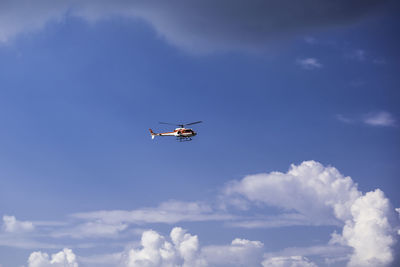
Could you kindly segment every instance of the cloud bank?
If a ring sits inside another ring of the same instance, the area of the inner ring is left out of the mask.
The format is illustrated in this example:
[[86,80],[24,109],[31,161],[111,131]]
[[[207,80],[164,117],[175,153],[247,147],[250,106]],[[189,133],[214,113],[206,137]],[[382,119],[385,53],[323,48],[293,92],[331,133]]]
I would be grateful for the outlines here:
[[48,254],[40,252],[33,252],[30,256],[28,261],[29,267],[51,267],[55,266],[72,267],[78,267],[77,258],[81,258],[83,262],[89,263],[95,265],[103,264],[106,260],[109,266],[134,267],[204,267],[208,266],[219,267],[237,267],[282,266],[295,266],[314,267],[316,265],[304,257],[300,256],[276,257],[266,258],[263,256],[264,248],[263,242],[237,238],[227,245],[212,245],[201,247],[197,236],[189,233],[185,230],[179,227],[173,227],[168,238],[153,230],[147,230],[141,235],[140,247],[134,248],[129,248],[120,253],[111,254],[107,256],[99,256],[95,259],[86,260],[82,257],[78,257],[69,249],[65,249],[55,254],[50,258]]
[[[127,247],[123,252],[98,256],[98,263],[112,262],[111,266],[169,266],[317,266],[308,257],[314,257],[328,264],[346,262],[349,267],[377,267],[390,266],[395,260],[395,247],[398,242],[400,225],[398,215],[388,200],[380,189],[365,193],[358,190],[357,185],[351,178],[343,175],[333,166],[325,166],[315,161],[305,161],[298,165],[292,164],[287,172],[274,172],[249,175],[240,180],[231,181],[226,185],[218,198],[224,205],[212,205],[200,202],[167,201],[154,208],[144,208],[131,211],[99,211],[73,214],[72,218],[80,223],[68,231],[64,228],[51,230],[52,238],[66,237],[75,238],[77,242],[81,237],[90,238],[110,238],[125,237],[125,245],[127,234],[132,233],[131,225],[160,223],[171,224],[182,222],[193,222],[220,221],[226,226],[251,228],[262,227],[278,227],[296,225],[333,225],[341,227],[341,231],[332,233],[330,241],[326,244],[309,247],[288,247],[280,251],[265,251],[264,244],[260,241],[253,241],[242,238],[236,238],[229,244],[200,246],[198,237],[179,227],[174,227],[167,237],[153,230],[145,230],[142,235],[139,247]],[[65,250],[51,257],[41,252],[34,252],[29,259],[30,266],[56,266],[61,260],[71,265],[65,266],[76,266],[77,262],[71,251]],[[262,218],[251,215],[253,207],[275,207],[278,214],[267,214]],[[10,230],[12,225],[26,225],[21,228],[30,228],[23,222],[19,222],[12,216],[8,216],[6,225]],[[96,257],[87,258],[86,263],[96,263]],[[54,235],[57,231],[62,234],[58,236]],[[238,211],[243,215],[234,215]]]
[[[239,181],[230,182],[225,189],[228,200],[238,198],[244,198],[244,200],[271,206],[279,207],[286,210],[293,210],[305,216],[311,220],[319,220],[323,223],[335,219],[341,221],[344,225],[341,235],[334,234],[331,242],[349,246],[354,249],[348,266],[388,266],[394,260],[394,253],[393,248],[398,238],[396,231],[398,224],[394,211],[384,193],[378,189],[364,195],[358,190],[356,185],[350,177],[344,177],[335,167],[326,167],[316,161],[306,161],[298,165],[292,165],[288,173],[275,172],[248,176]],[[232,202],[237,204],[237,199]]]
[[326,26],[346,24],[373,13],[390,1],[383,0],[354,0],[350,2],[345,0],[330,1],[326,0],[322,1],[307,0],[295,1],[254,0],[249,2],[244,0],[221,0],[217,2],[210,0],[197,1],[193,0],[147,1],[131,0],[116,0],[112,1],[100,0],[61,0],[57,1],[47,0],[30,1],[26,0],[6,0],[0,2],[0,41],[5,42],[22,33],[42,30],[48,22],[60,22],[71,16],[78,17],[90,22],[117,16],[142,19],[151,25],[159,35],[171,44],[192,52],[200,52],[224,49],[259,49],[269,45],[272,40],[298,33],[305,33],[312,29]]

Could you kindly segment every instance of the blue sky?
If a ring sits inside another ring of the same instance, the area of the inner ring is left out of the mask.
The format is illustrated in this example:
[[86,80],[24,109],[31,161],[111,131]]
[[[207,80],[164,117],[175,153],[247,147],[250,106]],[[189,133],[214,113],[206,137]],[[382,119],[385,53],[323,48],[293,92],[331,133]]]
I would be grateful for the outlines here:
[[[399,71],[398,5],[391,1],[322,1],[318,3],[306,0],[297,3],[266,1],[221,1],[217,4],[212,1],[180,1],[144,3],[137,1],[36,1],[22,1],[0,2],[0,217],[0,267],[89,266],[292,266],[395,266],[399,259],[398,235],[400,198],[398,194],[400,162],[399,107]],[[167,132],[172,128],[157,122],[190,122],[200,120],[205,122],[192,127],[199,133],[192,142],[180,143],[169,137],[151,139],[148,129]]]

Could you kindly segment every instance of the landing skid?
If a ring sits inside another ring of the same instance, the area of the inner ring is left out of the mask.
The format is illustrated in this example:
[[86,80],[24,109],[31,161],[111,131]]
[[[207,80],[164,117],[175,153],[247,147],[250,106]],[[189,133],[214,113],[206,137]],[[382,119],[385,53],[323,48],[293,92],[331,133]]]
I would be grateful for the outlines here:
[[177,139],[176,140],[180,142],[192,141],[192,138],[190,137],[177,137]]

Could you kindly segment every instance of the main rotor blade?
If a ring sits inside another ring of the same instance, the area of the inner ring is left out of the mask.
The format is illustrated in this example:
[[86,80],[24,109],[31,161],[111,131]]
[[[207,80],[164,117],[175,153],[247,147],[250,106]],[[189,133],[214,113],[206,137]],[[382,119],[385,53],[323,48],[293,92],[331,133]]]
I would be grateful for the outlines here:
[[198,121],[194,122],[185,124],[183,125],[191,125],[195,124],[202,123],[202,121]]
[[191,125],[195,124],[202,123],[202,121],[198,121],[194,122],[185,124],[178,124],[172,123],[162,122],[158,122],[161,124],[165,124],[169,125],[180,126],[182,128],[187,125]]
[[183,124],[177,124],[162,122],[158,122],[161,124],[165,124],[177,126],[181,126]]

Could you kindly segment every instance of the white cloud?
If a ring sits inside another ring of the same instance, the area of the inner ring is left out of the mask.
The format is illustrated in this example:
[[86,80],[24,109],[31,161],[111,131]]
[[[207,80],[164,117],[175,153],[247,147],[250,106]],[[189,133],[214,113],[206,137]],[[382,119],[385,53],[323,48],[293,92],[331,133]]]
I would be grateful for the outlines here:
[[317,265],[309,260],[308,258],[301,256],[291,256],[289,257],[275,257],[269,258],[267,259],[262,262],[263,267],[317,267]]
[[15,216],[4,215],[0,233],[0,246],[4,246],[18,248],[28,249],[49,248],[59,248],[60,246],[37,239],[37,236],[42,235],[47,235],[47,233],[42,231],[39,226],[43,226],[62,225],[61,223],[49,222],[42,221],[42,222],[21,221],[17,220]]
[[302,59],[299,59],[296,61],[298,65],[300,65],[303,69],[310,70],[322,68],[323,65],[320,63],[318,59],[314,58],[306,58]]
[[251,241],[246,239],[242,239],[236,238],[228,245],[213,245],[207,246],[202,249],[202,256],[206,259],[210,266],[259,266],[263,258],[263,252],[264,246],[262,242],[258,241]]
[[21,33],[40,30],[50,21],[61,21],[70,16],[76,16],[91,22],[115,16],[121,16],[133,18],[140,18],[152,25],[157,32],[169,42],[190,51],[207,51],[225,48],[255,49],[263,48],[272,40],[284,36],[308,32],[313,28],[353,22],[357,19],[376,11],[379,6],[389,1],[355,1],[350,7],[347,1],[343,0],[331,1],[321,1],[305,0],[292,2],[267,0],[246,1],[242,0],[220,0],[217,5],[213,0],[198,1],[194,0],[148,1],[131,0],[133,1],[119,0],[110,1],[102,0],[60,0],[56,1],[48,0],[31,1],[27,0],[2,0],[0,4],[0,41],[4,42]]
[[250,218],[243,219],[239,219],[231,222],[225,223],[229,226],[235,227],[250,228],[248,229],[255,228],[275,228],[280,227],[308,225],[310,226],[331,225],[340,225],[338,222],[325,220],[326,221],[320,220],[310,220],[310,218],[302,214],[296,213],[283,213],[283,214],[271,216],[264,216],[261,218],[259,216],[249,219]]
[[306,161],[297,166],[293,164],[287,173],[274,172],[265,174],[250,175],[239,181],[234,181],[226,186],[225,193],[228,202],[233,197],[243,197],[251,202],[283,208],[289,210],[294,210],[310,219],[325,222],[336,219],[342,222],[344,226],[342,235],[334,235],[333,240],[354,249],[350,262],[350,266],[387,266],[393,261],[393,247],[396,242],[395,230],[398,224],[398,220],[392,221],[394,210],[390,208],[389,202],[382,191],[378,190],[362,195],[350,177],[345,177],[336,169],[332,167],[325,167],[316,161]]
[[11,216],[5,215],[3,217],[3,223],[2,227],[4,231],[5,232],[9,233],[13,233],[28,232],[34,230],[34,226],[32,222],[26,221],[18,221],[15,216]]
[[354,247],[354,252],[349,262],[349,266],[386,266],[393,261],[394,255],[392,248],[396,242],[394,231],[391,225],[390,219],[391,209],[389,202],[381,190],[378,189],[372,192],[369,192],[357,199],[351,207],[352,219],[347,221],[343,229],[343,238],[349,246]]
[[145,231],[142,235],[141,242],[142,248],[128,250],[123,256],[123,264],[127,267],[146,267],[171,266],[194,267],[206,266],[208,264],[200,257],[199,250],[198,238],[188,233],[181,228],[176,227],[171,230],[170,236],[172,243],[166,240],[167,239],[153,230]]
[[195,202],[166,201],[168,202],[161,203],[157,208],[145,208],[128,211],[118,210],[89,212],[85,213],[77,213],[72,215],[73,217],[88,220],[100,220],[105,223],[109,224],[130,223],[140,224],[149,223],[166,223],[171,224],[184,221],[195,221],[228,220],[232,218],[231,215],[223,213],[217,213],[208,205],[204,203]]
[[[399,216],[399,220],[400,218],[400,208],[396,208],[395,210],[398,214]],[[397,232],[399,236],[400,234],[400,226],[399,225]]]
[[[3,215],[3,224],[1,225],[0,238],[0,246],[5,246],[10,247],[27,249],[48,248],[59,248],[59,246],[41,241],[36,240],[35,236],[40,233],[40,229],[36,228],[37,224],[30,221],[21,221],[17,220],[15,216]],[[39,222],[39,225],[49,225],[50,223],[43,222]],[[44,232],[40,234],[45,234]]]
[[57,231],[52,234],[53,237],[63,237],[68,236],[68,237],[81,239],[82,238],[108,237],[117,237],[119,233],[127,229],[128,225],[121,223],[112,224],[104,223],[98,220],[99,221],[87,222],[76,226],[71,229]]
[[31,253],[28,260],[28,267],[78,267],[78,263],[77,263],[75,254],[73,253],[71,249],[66,248],[61,251],[52,255],[50,259],[49,255],[47,253],[43,253],[39,251]]
[[124,266],[130,267],[143,266],[153,267],[154,266],[180,266],[184,267],[219,266],[244,266],[251,267],[259,266],[263,258],[263,244],[259,241],[252,241],[245,239],[236,238],[228,245],[213,245],[205,246],[201,248],[197,237],[188,233],[180,227],[176,227],[171,230],[170,236],[171,242],[153,230],[145,231],[142,236],[141,242],[142,248],[128,250],[124,253],[123,260]]
[[103,254],[98,254],[87,256],[79,256],[79,263],[80,263],[84,266],[108,266],[112,267],[117,266],[121,266],[122,252],[117,252],[119,253]]
[[342,122],[349,124],[354,123],[364,123],[371,126],[380,126],[393,127],[397,126],[397,122],[396,119],[393,114],[390,113],[386,111],[380,111],[376,112],[370,112],[370,113],[357,116],[347,116],[340,114],[336,115],[336,119],[337,119]]
[[350,259],[349,255],[352,251],[351,247],[341,245],[333,244],[328,244],[326,245],[322,245],[306,247],[289,247],[284,249],[280,251],[272,252],[265,253],[264,255],[266,259],[278,257],[292,257],[292,255],[311,256],[316,257],[323,260],[328,266],[333,263],[342,262],[346,262]]
[[364,123],[365,123],[372,126],[396,126],[396,120],[392,114],[388,112],[384,111],[379,111],[381,112],[375,112],[365,115],[364,119]]
[[184,262],[183,266],[202,266],[206,265],[204,260],[198,259],[199,242],[197,236],[189,235],[186,231],[179,227],[174,227],[170,234],[171,239],[176,249],[179,253],[179,255],[183,258]]
[[27,249],[48,248],[59,248],[59,246],[54,244],[46,243],[40,241],[32,240],[32,238],[26,238],[18,236],[2,235],[0,235],[0,246],[4,246],[18,248]]
[[237,197],[246,199],[250,201],[283,208],[287,210],[294,210],[308,218],[312,223],[329,224],[337,225],[337,218],[343,221],[351,217],[350,210],[351,204],[362,194],[357,190],[357,186],[350,177],[344,177],[335,167],[325,167],[320,163],[313,161],[306,161],[298,165],[291,165],[290,169],[287,173],[273,172],[266,174],[259,174],[247,176],[240,181],[234,181],[227,185],[225,189],[225,193],[228,201]]

